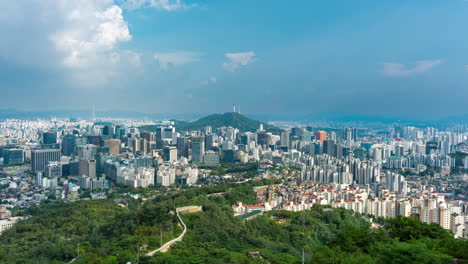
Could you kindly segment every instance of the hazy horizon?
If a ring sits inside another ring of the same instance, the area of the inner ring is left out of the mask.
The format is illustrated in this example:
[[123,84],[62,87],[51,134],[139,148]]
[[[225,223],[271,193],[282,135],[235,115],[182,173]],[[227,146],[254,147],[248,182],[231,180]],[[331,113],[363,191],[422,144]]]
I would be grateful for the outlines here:
[[242,1],[186,0],[181,1],[135,0],[28,1],[18,0],[4,2],[0,12],[1,34],[6,37],[0,41],[0,92],[2,96],[2,108],[39,111],[88,110],[94,105],[99,110],[184,114],[197,113],[221,113],[230,111],[233,103],[241,105],[243,114],[276,116],[341,115],[431,120],[467,115],[468,87],[468,56],[464,51],[468,45],[466,30],[468,2],[463,0],[443,1],[430,0],[410,1],[298,1],[293,4],[282,1]]

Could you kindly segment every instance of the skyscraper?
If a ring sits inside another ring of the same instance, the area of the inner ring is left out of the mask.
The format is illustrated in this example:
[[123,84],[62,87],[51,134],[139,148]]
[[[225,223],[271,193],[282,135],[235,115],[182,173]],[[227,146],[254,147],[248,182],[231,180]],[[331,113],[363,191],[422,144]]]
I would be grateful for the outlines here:
[[23,149],[11,148],[13,149],[7,149],[3,150],[3,155],[5,165],[6,164],[17,164],[24,163],[24,153]]
[[280,141],[282,142],[280,142],[282,147],[289,147],[289,132],[287,131],[283,131],[282,133],[281,131],[281,136]]
[[195,137],[193,138],[192,139],[192,162],[195,163],[199,163],[203,162],[203,155],[205,151],[205,147],[204,138],[202,137]]
[[344,131],[344,140],[345,138],[347,148],[351,148],[352,143],[353,139],[353,130],[349,128],[346,128]]
[[104,136],[108,136],[108,138],[113,138],[114,134],[114,126],[112,125],[107,125],[103,127],[102,131],[102,135]]
[[87,144],[87,145],[77,147],[78,157],[81,160],[94,160],[97,152],[97,150],[96,146],[91,144]]
[[168,127],[164,128],[163,133],[163,139],[172,139],[173,135],[174,133],[175,135],[175,128],[171,126],[172,127]]
[[157,127],[156,130],[155,137],[156,135],[156,140],[162,140],[164,137],[164,128],[162,127]]
[[43,150],[33,150],[31,153],[31,158],[32,170],[35,172],[40,171],[44,171],[46,166],[47,162],[54,161],[60,161],[61,156],[61,152],[60,150],[52,149],[47,149]]
[[104,140],[104,146],[108,148],[109,148],[109,153],[116,156],[120,154],[120,143],[121,143],[119,139],[110,139],[108,140]]
[[172,146],[168,146],[164,148],[163,157],[164,161],[177,161],[177,148]]
[[215,143],[214,139],[214,135],[212,134],[210,134],[205,136],[205,146],[207,150],[211,150],[213,147],[214,141]]
[[43,133],[43,144],[47,144],[48,145],[53,144],[57,144],[57,133],[52,131],[48,131]]
[[67,134],[69,135],[65,135],[62,139],[62,154],[65,156],[74,156],[76,152],[75,153],[76,141],[76,136],[72,134]]
[[177,150],[178,156],[188,157],[188,138],[186,137],[178,137],[177,140]]
[[324,152],[325,153],[331,156],[336,156],[335,147],[335,141],[333,140],[326,140],[323,142],[323,146]]
[[146,132],[146,131],[141,133],[141,138],[143,138],[147,140],[149,142],[155,142],[156,140],[156,138],[155,133],[151,132]]
[[324,131],[316,131],[315,135],[316,139],[317,140],[318,140],[323,144],[326,139],[326,132]]
[[42,187],[42,172],[37,172],[36,177],[36,184],[38,187]]
[[45,172],[47,177],[52,178],[58,178],[62,177],[62,164],[61,166],[60,162],[48,162],[46,166]]
[[142,138],[138,139],[136,139],[135,144],[134,153],[139,153],[143,155],[146,155],[148,152],[148,141],[146,139]]
[[96,160],[80,160],[79,163],[79,176],[83,176],[83,175],[91,177],[96,177]]

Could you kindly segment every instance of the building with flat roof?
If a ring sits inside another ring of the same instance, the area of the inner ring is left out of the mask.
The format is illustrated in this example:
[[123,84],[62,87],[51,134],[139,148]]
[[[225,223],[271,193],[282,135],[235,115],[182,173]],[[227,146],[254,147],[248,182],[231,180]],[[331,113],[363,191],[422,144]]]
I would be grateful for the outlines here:
[[40,171],[44,171],[48,162],[55,161],[60,161],[61,155],[61,151],[57,149],[45,149],[41,150],[33,150],[31,153],[31,160],[32,170],[35,172]]
[[13,227],[18,221],[23,219],[25,217],[11,217],[13,218],[3,219],[5,220],[0,220],[0,234],[4,231]]

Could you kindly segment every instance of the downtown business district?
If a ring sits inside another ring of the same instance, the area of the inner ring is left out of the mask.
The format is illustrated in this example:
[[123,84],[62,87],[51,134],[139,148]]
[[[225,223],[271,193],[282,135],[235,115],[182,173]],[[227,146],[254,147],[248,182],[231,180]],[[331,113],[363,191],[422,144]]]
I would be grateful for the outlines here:
[[[11,216],[11,208],[29,206],[54,197],[67,201],[86,199],[103,199],[117,186],[128,186],[136,189],[155,186],[171,187],[211,185],[226,182],[243,182],[262,179],[283,179],[281,184],[256,187],[257,204],[245,205],[240,202],[232,206],[235,215],[248,218],[269,210],[302,211],[317,204],[341,207],[377,217],[388,218],[400,215],[418,218],[425,223],[435,223],[452,232],[457,237],[467,237],[468,207],[467,199],[468,143],[468,129],[460,125],[442,130],[432,127],[418,128],[410,126],[391,125],[375,128],[328,127],[327,131],[314,129],[313,125],[285,127],[279,136],[266,132],[261,124],[256,132],[242,132],[232,127],[205,127],[196,131],[177,131],[173,121],[152,122],[131,120],[92,121],[54,118],[50,120],[23,120],[11,119],[0,122],[0,161],[3,165],[0,174],[0,233],[22,218]],[[240,173],[213,174],[209,172],[222,164],[251,164],[259,164],[253,178]],[[156,132],[138,131],[142,125],[153,125]],[[452,153],[463,155],[458,162]],[[92,191],[87,197],[82,197],[86,190]]]

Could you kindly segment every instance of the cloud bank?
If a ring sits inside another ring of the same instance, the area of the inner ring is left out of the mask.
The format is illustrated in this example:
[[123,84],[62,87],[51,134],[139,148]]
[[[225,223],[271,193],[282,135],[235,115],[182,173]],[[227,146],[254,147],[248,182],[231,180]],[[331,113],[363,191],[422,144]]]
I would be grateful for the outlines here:
[[165,70],[172,66],[178,66],[187,64],[201,60],[200,59],[200,55],[201,54],[193,52],[182,51],[178,52],[164,53],[155,53],[154,55],[154,59],[159,62],[161,68]]
[[399,63],[384,63],[382,73],[387,76],[393,77],[397,77],[408,76],[423,73],[428,71],[440,64],[443,61],[439,60],[422,60],[424,61],[419,61],[413,66],[415,67],[410,68],[403,64]]
[[136,9],[145,8],[151,8],[162,9],[168,11],[173,11],[181,9],[185,9],[190,8],[196,6],[195,4],[186,4],[180,0],[120,0],[122,7],[132,10]]
[[131,40],[132,36],[122,13],[122,9],[111,0],[16,0],[3,3],[3,11],[0,11],[0,35],[9,36],[0,42],[0,56],[10,63],[55,71],[60,71],[70,75],[74,81],[85,81],[89,84],[94,82],[98,83],[119,71],[121,67],[136,66],[140,65],[140,55],[132,51],[119,49],[119,44]]
[[251,51],[247,52],[233,53],[227,53],[224,55],[228,58],[228,62],[227,62],[223,64],[223,68],[229,71],[233,72],[240,68],[241,67],[248,65],[255,61],[255,56],[256,56],[255,52]]

